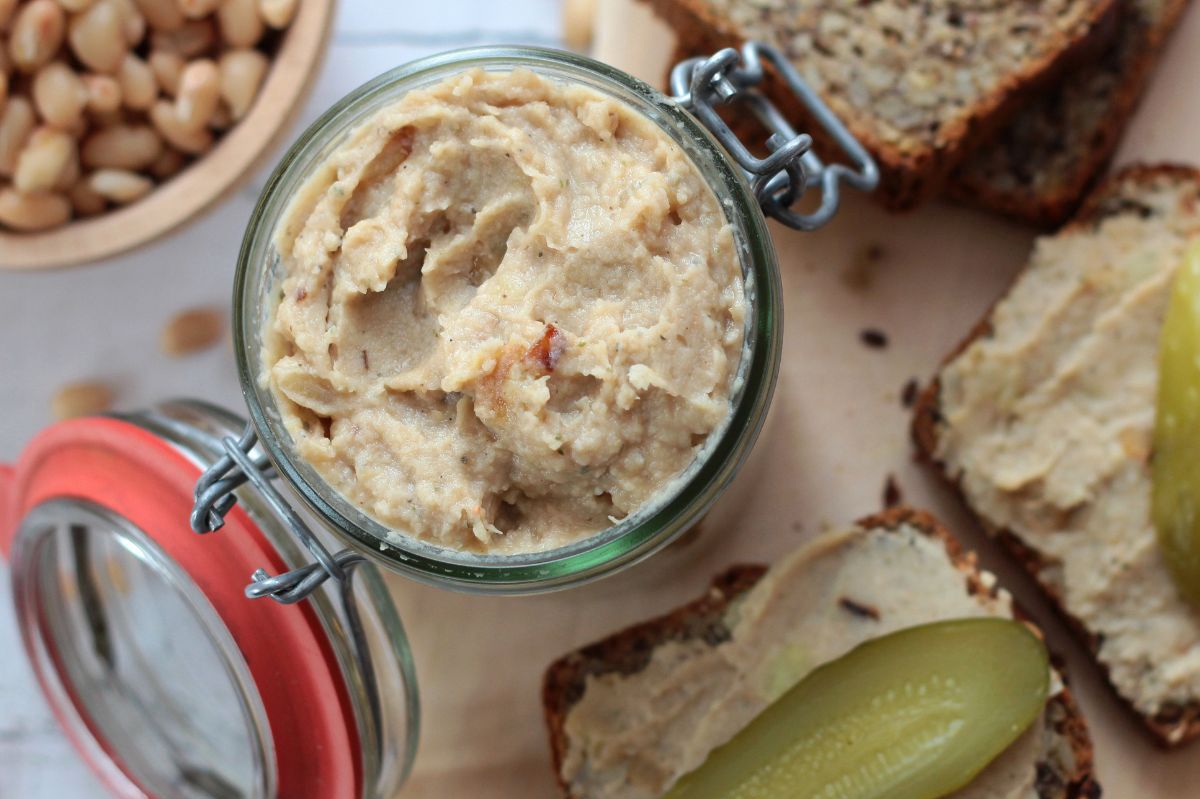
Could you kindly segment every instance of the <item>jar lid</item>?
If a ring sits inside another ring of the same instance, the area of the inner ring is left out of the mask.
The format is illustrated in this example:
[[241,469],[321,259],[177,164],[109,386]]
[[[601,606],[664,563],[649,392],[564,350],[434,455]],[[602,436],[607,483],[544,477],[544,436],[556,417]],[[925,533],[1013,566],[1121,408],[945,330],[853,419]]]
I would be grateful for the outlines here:
[[415,752],[419,719],[413,661],[400,619],[374,566],[361,563],[351,580],[329,582],[303,602],[292,605],[244,596],[247,576],[261,567],[279,574],[306,562],[281,521],[252,485],[242,486],[219,534],[195,535],[188,524],[197,477],[220,456],[220,438],[240,429],[236,417],[200,403],[179,402],[127,417],[88,418],[58,423],[37,435],[13,466],[0,466],[0,552],[10,560],[15,604],[25,648],[44,693],[75,747],[114,794],[123,797],[274,797],[335,799],[390,795],[408,773]]

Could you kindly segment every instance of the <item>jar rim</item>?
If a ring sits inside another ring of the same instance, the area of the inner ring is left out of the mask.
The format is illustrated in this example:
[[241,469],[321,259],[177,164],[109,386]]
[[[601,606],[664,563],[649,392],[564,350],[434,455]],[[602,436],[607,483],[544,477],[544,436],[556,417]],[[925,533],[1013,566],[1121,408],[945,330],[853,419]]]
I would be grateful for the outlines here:
[[[234,283],[234,342],[239,375],[251,422],[270,460],[311,510],[352,547],[389,568],[426,583],[473,592],[524,593],[580,584],[641,560],[670,543],[704,513],[739,469],[762,426],[777,377],[780,357],[782,318],[780,279],[774,250],[763,216],[741,171],[706,129],[682,107],[647,84],[610,65],[574,53],[539,47],[489,46],[444,52],[402,65],[356,88],[328,109],[290,147],[265,184],[243,238]],[[260,379],[260,314],[255,313],[255,278],[271,268],[267,257],[278,216],[320,151],[326,152],[376,108],[371,103],[385,96],[394,97],[473,67],[497,70],[525,67],[559,79],[574,80],[622,101],[653,122],[680,145],[720,202],[735,235],[750,310],[733,407],[723,430],[710,434],[710,442],[664,501],[592,536],[549,550],[509,555],[482,555],[439,546],[387,527],[349,503],[310,466],[288,451],[290,438],[274,410],[275,400]]]

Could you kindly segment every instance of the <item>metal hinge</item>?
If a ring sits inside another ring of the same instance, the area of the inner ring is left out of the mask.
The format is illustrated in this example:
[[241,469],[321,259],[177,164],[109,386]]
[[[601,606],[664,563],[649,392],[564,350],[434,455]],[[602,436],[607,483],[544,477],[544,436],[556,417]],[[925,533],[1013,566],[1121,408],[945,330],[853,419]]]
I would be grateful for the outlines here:
[[[745,43],[741,52],[729,47],[709,57],[695,57],[677,64],[671,72],[671,96],[699,119],[733,157],[747,175],[756,198],[764,213],[797,230],[812,230],[828,222],[838,208],[840,182],[869,193],[878,185],[879,172],[871,156],[779,50],[760,42]],[[756,88],[765,80],[764,62],[771,64],[814,121],[847,158],[852,166],[840,163],[826,164],[813,152],[811,135],[798,133],[769,98]],[[732,103],[744,104],[770,132],[766,145],[771,154],[764,158],[756,158],[719,115],[716,106]],[[818,207],[810,213],[801,213],[791,209],[811,184],[819,185],[821,193]]]
[[257,443],[257,435],[248,423],[240,438],[226,437],[219,440],[225,454],[210,466],[201,476],[196,485],[194,506],[190,516],[190,525],[194,532],[204,534],[218,531],[224,524],[224,518],[237,502],[234,490],[249,481],[285,523],[292,534],[317,561],[273,577],[261,568],[255,571],[245,591],[248,598],[269,597],[282,604],[292,604],[305,598],[331,577],[348,586],[353,567],[364,560],[363,556],[349,549],[331,554],[270,482],[275,472],[264,454],[252,455]]

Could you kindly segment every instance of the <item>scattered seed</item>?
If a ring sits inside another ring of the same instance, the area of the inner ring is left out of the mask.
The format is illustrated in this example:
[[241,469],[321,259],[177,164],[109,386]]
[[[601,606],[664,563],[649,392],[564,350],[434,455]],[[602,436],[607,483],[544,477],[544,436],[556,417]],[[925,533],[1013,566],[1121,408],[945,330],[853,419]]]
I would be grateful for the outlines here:
[[919,384],[916,378],[910,378],[905,384],[901,393],[901,400],[903,409],[911,409],[914,405],[918,397],[919,391]]
[[593,37],[596,6],[596,0],[565,0],[562,11],[563,40],[571,49],[582,52],[587,51],[591,44]]
[[163,329],[160,338],[160,347],[164,354],[174,357],[186,356],[206,349],[217,343],[223,335],[225,327],[223,312],[213,308],[197,308],[183,311],[174,316]]
[[54,395],[51,402],[51,410],[56,419],[62,420],[101,413],[110,408],[114,398],[111,388],[102,382],[94,381],[82,381],[64,385]]

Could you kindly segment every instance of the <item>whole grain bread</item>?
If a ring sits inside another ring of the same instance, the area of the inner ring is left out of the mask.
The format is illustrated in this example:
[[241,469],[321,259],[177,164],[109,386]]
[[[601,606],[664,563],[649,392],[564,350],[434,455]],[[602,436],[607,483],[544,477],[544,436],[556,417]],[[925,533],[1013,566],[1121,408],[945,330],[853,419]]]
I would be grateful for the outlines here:
[[[668,642],[700,640],[714,648],[731,637],[725,620],[730,604],[751,589],[768,570],[764,565],[736,565],[715,577],[705,596],[661,616],[642,622],[568,654],[549,666],[544,677],[542,698],[555,775],[564,796],[570,799],[590,799],[573,793],[562,773],[569,743],[566,727],[569,712],[585,693],[589,679],[615,673],[629,676],[646,668],[656,649]],[[1038,799],[1098,799],[1102,793],[1093,773],[1093,752],[1087,726],[1065,684],[1047,703],[1043,728],[1044,751],[1048,753],[1036,766],[1035,787]],[[906,525],[943,544],[947,558],[962,575],[966,591],[981,601],[998,591],[993,578],[978,569],[973,553],[964,552],[957,540],[929,514],[900,506],[857,521],[856,528],[895,531]]]
[[[995,314],[1034,268],[1029,266],[1009,291],[946,358],[940,371],[922,392],[915,406],[911,432],[920,458],[934,467],[958,492],[983,525],[1034,576],[1105,671],[1110,671],[1100,654],[1107,637],[1080,620],[1068,606],[1061,588],[1064,564],[1039,550],[1023,537],[1023,530],[988,519],[972,501],[966,483],[973,475],[951,471],[944,454],[948,428],[944,405],[943,382],[947,369],[972,354],[973,345],[994,337]],[[1078,215],[1057,236],[1098,236],[1105,222],[1117,220],[1128,229],[1144,226],[1151,236],[1151,226],[1169,224],[1184,241],[1200,236],[1200,170],[1180,165],[1134,165],[1111,176],[1086,199]],[[1200,696],[1188,701],[1166,703],[1157,713],[1140,712],[1134,705],[1135,699],[1114,683],[1114,688],[1162,746],[1176,746],[1200,735]],[[1127,450],[1128,456],[1144,465],[1141,490],[1149,497],[1149,441],[1124,440],[1112,443]],[[1200,637],[1200,613],[1186,609],[1181,624],[1192,624],[1196,635]],[[1153,617],[1128,620],[1134,630],[1156,621]],[[1119,241],[1108,245],[1102,240],[1097,243],[1120,256],[1124,249]],[[1159,653],[1159,663],[1168,664],[1180,653],[1166,651]],[[1090,295],[1093,283],[1085,277],[1081,291]],[[1141,272],[1147,264],[1133,261],[1127,268]],[[1171,584],[1164,568],[1155,581]],[[1049,523],[1068,525],[1071,513]],[[1144,414],[1153,421],[1153,399]],[[1113,393],[1125,390],[1119,384],[1107,387]],[[1071,511],[1085,513],[1087,501]],[[1095,265],[1085,262],[1078,267],[1083,271]],[[1152,529],[1148,514],[1142,524]],[[1156,351],[1144,355],[1155,360]]]
[[1190,0],[1122,0],[1117,33],[1110,45],[1096,61],[1083,64],[1067,73],[1057,86],[1041,91],[987,142],[970,153],[952,176],[946,190],[951,197],[1047,227],[1062,225],[1073,212],[1107,166],[1132,115],[1171,32]]
[[[646,0],[675,31],[680,42],[694,53],[761,39],[780,48],[876,159],[881,171],[880,199],[890,208],[907,208],[940,191],[950,173],[974,146],[1003,124],[1038,87],[1048,84],[1072,63],[1106,45],[1114,31],[1116,0],[1059,0],[1041,3],[948,2],[926,3],[886,0],[868,3],[832,3],[825,0]],[[812,133],[820,150],[837,157],[797,103],[775,84],[768,91],[799,129]]]

